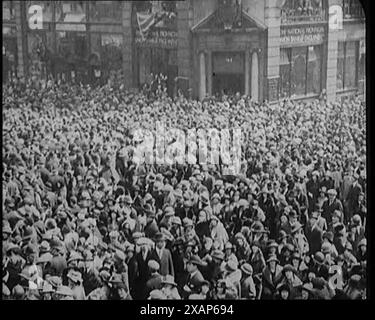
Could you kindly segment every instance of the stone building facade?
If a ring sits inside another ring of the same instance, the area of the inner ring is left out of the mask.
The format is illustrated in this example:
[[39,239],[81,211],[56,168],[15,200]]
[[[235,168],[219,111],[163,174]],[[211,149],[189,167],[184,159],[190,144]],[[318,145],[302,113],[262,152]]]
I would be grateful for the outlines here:
[[[3,1],[3,79],[7,80],[16,76],[61,78],[89,83],[103,83],[120,76],[126,88],[139,88],[149,81],[152,74],[162,74],[167,77],[167,86],[170,94],[176,94],[179,90],[201,100],[208,95],[239,92],[251,96],[256,100],[273,102],[283,97],[306,99],[317,97],[325,90],[328,99],[333,100],[340,96],[355,93],[365,93],[365,15],[358,0],[186,0],[182,1]],[[43,21],[38,27],[37,15],[39,6],[42,10]]]

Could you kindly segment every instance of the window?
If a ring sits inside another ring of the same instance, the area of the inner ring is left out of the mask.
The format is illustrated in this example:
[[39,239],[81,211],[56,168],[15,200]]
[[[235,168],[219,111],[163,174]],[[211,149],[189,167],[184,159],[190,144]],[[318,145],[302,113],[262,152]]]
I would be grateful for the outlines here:
[[300,47],[298,48],[292,48],[291,72],[291,94],[299,96],[300,95],[304,95],[306,87],[305,88],[306,83],[305,79],[306,75],[306,47]]
[[122,10],[121,1],[89,1],[90,10],[89,8],[90,14],[90,22],[96,22],[117,23],[121,23],[122,14]]
[[320,94],[321,90],[322,47],[319,45],[314,46],[289,48],[282,48],[280,51],[280,87],[279,85],[280,96],[284,97],[289,96],[302,96],[310,94]]
[[344,19],[348,19],[363,18],[365,17],[364,11],[360,2],[360,0],[343,0],[343,11]]
[[326,1],[318,0],[284,0],[281,8],[281,24],[289,24],[298,22],[315,21],[324,21],[326,18],[326,13],[324,5]]
[[319,46],[309,46],[308,49],[308,55],[307,78],[307,94],[311,93],[320,94],[321,90],[321,68],[322,64],[321,57],[321,47]]
[[344,90],[356,88],[358,85],[359,57],[358,59],[359,46],[359,42],[339,42],[338,47],[337,70],[337,90]]
[[358,73],[358,80],[360,81],[364,81],[365,79],[366,58],[365,55],[365,40],[361,40],[360,42],[359,49],[359,54]]
[[82,23],[86,22],[86,7],[84,1],[58,1],[56,4],[56,21],[60,23]]
[[15,16],[14,1],[2,1],[2,6],[3,6],[2,10],[3,14],[3,21],[13,21],[15,20]]
[[290,49],[281,49],[280,52],[280,93],[281,97],[286,97],[290,95]]

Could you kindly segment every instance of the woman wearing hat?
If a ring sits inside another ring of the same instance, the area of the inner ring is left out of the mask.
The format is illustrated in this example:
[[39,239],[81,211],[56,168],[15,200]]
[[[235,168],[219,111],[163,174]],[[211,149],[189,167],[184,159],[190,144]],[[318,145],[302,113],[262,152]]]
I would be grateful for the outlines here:
[[278,260],[276,255],[273,255],[269,256],[266,262],[267,264],[262,273],[262,293],[261,298],[264,299],[272,299],[272,298],[276,291],[276,287],[280,280],[282,276],[282,272],[283,268],[279,265],[279,260]]
[[224,261],[227,262],[231,260],[238,264],[238,260],[236,256],[233,251],[234,251],[233,248],[234,250],[232,243],[228,241],[225,245],[224,248]]
[[306,255],[309,251],[309,246],[308,241],[306,237],[303,232],[303,225],[301,225],[298,221],[293,227],[291,231],[292,239],[292,243],[295,247],[295,248],[302,256]]
[[73,269],[70,269],[67,275],[68,281],[68,287],[72,290],[73,294],[73,298],[76,300],[86,300],[86,295],[84,289],[82,285],[83,281],[81,272],[78,271]]
[[242,276],[240,284],[241,284],[240,297],[242,299],[248,300],[252,300],[256,299],[257,296],[256,291],[256,287],[252,276],[253,274],[253,269],[251,265],[247,263],[243,263],[245,264],[241,265]]
[[288,264],[284,266],[281,279],[278,285],[287,285],[289,289],[290,295],[289,299],[294,300],[292,299],[296,299],[300,294],[299,291],[299,287],[302,286],[302,282],[298,276],[297,275],[297,271],[293,266]]
[[211,219],[209,227],[210,231],[210,237],[215,241],[219,243],[219,250],[223,250],[225,244],[229,239],[227,232],[224,227],[222,222],[219,219],[219,218],[213,215]]

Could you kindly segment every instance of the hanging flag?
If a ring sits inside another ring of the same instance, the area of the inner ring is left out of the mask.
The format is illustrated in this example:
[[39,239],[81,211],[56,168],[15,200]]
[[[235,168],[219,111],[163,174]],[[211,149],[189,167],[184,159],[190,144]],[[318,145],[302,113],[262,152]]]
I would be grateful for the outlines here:
[[147,14],[149,13],[137,13],[137,20],[139,29],[143,40],[144,40],[147,33],[150,29],[155,23],[155,13]]

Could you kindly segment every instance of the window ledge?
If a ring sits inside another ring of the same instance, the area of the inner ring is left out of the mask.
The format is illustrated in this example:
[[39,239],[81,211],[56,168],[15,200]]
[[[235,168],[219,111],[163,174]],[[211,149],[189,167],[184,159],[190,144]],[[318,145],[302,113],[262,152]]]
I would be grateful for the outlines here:
[[309,93],[305,95],[297,95],[299,96],[290,97],[291,100],[302,100],[307,99],[316,98],[320,96],[320,94],[313,93]]
[[337,89],[336,93],[339,94],[353,93],[354,92],[359,90],[358,87],[356,87],[352,88],[338,89]]

